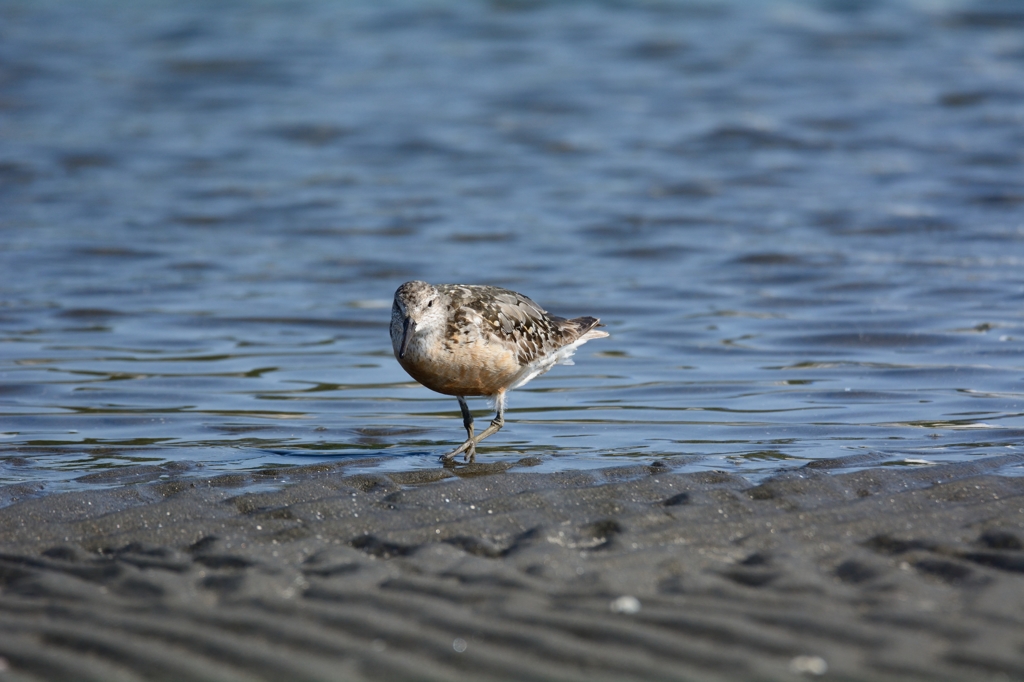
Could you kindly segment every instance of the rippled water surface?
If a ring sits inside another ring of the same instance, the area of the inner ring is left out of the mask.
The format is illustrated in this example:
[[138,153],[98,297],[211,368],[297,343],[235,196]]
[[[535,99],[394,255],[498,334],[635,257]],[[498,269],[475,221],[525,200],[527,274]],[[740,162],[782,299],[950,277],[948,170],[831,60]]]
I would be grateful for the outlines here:
[[[511,395],[507,427],[480,447],[480,462],[541,457],[543,470],[604,466],[662,458],[678,469],[724,468],[754,475],[816,459],[862,454],[870,465],[929,463],[1024,451],[1024,11],[1015,3],[903,2],[686,3],[402,2],[33,2],[0,3],[0,480],[50,491],[71,488],[110,468],[144,463],[197,474],[348,457],[382,456],[377,468],[430,467],[463,436],[457,402],[412,383],[393,359],[387,330],[392,292],[404,280],[498,284],[523,292],[557,315],[599,315],[612,336],[583,346],[573,367],[560,367]],[[490,408],[471,400],[482,425]]]

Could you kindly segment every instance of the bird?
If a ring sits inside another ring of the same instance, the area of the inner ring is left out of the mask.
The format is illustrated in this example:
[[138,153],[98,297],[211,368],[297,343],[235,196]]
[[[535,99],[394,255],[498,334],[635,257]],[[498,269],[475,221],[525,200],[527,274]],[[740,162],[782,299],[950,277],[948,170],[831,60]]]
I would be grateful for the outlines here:
[[[439,459],[447,463],[463,452],[465,462],[475,462],[477,444],[503,428],[507,391],[521,387],[557,364],[572,365],[571,357],[579,346],[590,340],[609,336],[598,318],[586,316],[568,319],[551,315],[528,297],[511,290],[494,286],[458,284],[431,284],[421,281],[408,281],[397,288],[393,301],[390,334],[394,353],[400,365],[412,378],[429,389],[458,399],[467,435],[466,441]],[[485,396],[494,400],[496,415],[485,430],[476,436],[466,397]]]

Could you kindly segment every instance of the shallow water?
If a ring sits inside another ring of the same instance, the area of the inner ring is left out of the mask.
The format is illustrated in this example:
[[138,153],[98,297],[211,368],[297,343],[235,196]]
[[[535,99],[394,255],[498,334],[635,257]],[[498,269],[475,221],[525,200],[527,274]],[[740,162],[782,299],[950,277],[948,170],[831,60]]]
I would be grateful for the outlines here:
[[[539,456],[546,471],[661,459],[678,469],[728,469],[753,476],[816,459],[865,454],[870,465],[915,465],[1024,451],[1024,14],[1015,5],[944,2],[870,3],[330,3],[109,3],[5,2],[0,14],[0,479],[48,492],[85,485],[97,471],[144,462],[197,474],[346,457],[387,456],[376,468],[432,467],[463,435],[456,401],[413,384],[393,359],[387,330],[392,292],[404,280],[498,284],[523,292],[557,315],[599,315],[613,336],[583,346],[573,367],[560,367],[511,395],[507,426],[480,448],[482,462]],[[470,404],[484,424],[490,410],[480,399]]]

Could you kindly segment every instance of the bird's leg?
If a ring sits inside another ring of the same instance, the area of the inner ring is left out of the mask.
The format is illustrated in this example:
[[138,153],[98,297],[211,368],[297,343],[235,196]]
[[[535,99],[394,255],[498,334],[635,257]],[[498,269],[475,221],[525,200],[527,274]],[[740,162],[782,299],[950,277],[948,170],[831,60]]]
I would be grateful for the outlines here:
[[463,416],[464,426],[467,432],[467,436],[469,440],[473,440],[474,432],[473,424],[474,420],[470,412],[468,405],[463,397],[458,396],[461,411]]
[[501,394],[496,401],[497,405],[497,412],[495,417],[490,423],[489,427],[482,432],[473,440],[476,445],[481,441],[500,430],[504,424],[504,394]]
[[463,410],[464,422],[469,436],[468,440],[451,452],[442,457],[442,461],[451,461],[456,455],[465,452],[464,461],[475,462],[475,446],[481,441],[500,430],[504,424],[504,412],[505,408],[504,391],[498,395],[496,402],[497,406],[497,412],[495,417],[487,428],[477,436],[473,437],[472,424],[472,418],[463,398],[459,398],[460,406]]
[[463,417],[464,426],[467,432],[467,440],[455,450],[442,456],[442,460],[449,461],[462,452],[466,452],[465,459],[471,461],[475,461],[475,446],[476,442],[474,438],[473,418],[470,412],[468,405],[462,396],[457,396]]

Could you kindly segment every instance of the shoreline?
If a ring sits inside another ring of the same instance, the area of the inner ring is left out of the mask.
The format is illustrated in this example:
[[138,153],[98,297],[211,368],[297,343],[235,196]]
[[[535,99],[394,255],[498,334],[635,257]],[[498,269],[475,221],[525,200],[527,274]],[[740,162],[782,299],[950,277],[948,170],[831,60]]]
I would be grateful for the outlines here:
[[[991,475],[1011,456],[929,467],[848,470],[858,459],[818,461],[753,484],[724,472],[675,474],[656,464],[562,473],[532,473],[530,460],[401,473],[345,475],[346,462],[213,477],[160,479],[25,500],[0,509],[0,680],[62,679],[569,680],[1024,679],[1024,479]],[[238,493],[261,481],[269,490]]]

